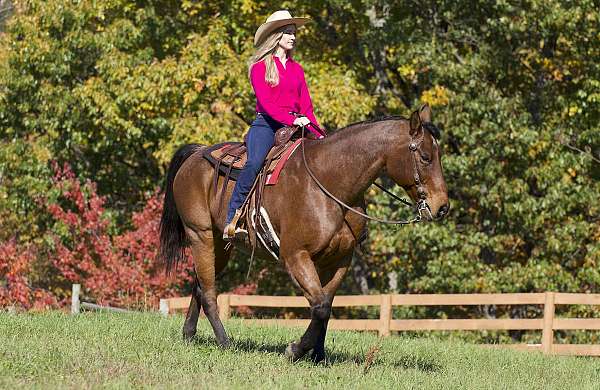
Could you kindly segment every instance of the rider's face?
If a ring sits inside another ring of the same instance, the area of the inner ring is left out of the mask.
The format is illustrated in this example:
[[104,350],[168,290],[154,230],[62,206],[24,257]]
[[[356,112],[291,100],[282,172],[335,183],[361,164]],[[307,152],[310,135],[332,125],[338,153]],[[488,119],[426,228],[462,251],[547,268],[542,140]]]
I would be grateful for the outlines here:
[[282,37],[279,42],[279,45],[282,49],[287,50],[291,50],[295,47],[296,39],[295,35],[296,33],[296,26],[292,24],[287,26],[283,29],[283,33]]

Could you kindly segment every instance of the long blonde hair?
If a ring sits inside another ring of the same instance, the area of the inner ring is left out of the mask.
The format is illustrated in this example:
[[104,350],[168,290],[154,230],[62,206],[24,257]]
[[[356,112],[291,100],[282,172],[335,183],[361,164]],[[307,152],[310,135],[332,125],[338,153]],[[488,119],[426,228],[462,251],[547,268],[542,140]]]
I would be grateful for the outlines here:
[[[258,46],[248,62],[248,74],[249,78],[253,66],[257,63],[264,59],[266,69],[265,72],[265,82],[271,86],[275,86],[279,84],[279,74],[273,57],[278,47],[279,42],[283,35],[283,31],[287,26],[283,26],[273,32]],[[291,57],[293,49],[288,52],[288,58]]]

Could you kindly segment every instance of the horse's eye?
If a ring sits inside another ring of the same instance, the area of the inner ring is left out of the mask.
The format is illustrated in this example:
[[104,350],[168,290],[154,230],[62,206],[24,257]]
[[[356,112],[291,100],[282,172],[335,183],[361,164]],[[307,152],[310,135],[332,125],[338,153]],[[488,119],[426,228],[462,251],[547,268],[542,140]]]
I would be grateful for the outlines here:
[[431,159],[430,155],[426,154],[428,153],[423,153],[421,156],[422,159],[424,163],[428,163],[427,164],[431,163]]

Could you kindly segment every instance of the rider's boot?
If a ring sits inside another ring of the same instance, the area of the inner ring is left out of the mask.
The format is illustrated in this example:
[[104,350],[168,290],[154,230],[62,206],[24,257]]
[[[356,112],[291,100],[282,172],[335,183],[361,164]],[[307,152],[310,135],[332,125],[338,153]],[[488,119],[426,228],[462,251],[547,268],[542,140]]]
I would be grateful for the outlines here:
[[223,233],[223,239],[226,240],[230,240],[234,238],[236,233],[236,227],[242,213],[242,209],[237,209],[232,219],[225,227]]

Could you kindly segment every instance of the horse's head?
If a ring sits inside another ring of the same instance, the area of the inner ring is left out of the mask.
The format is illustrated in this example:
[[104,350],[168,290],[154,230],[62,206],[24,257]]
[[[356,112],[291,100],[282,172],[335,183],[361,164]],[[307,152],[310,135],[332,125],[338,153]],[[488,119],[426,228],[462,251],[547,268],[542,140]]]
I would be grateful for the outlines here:
[[447,215],[449,208],[449,200],[441,162],[441,150],[437,138],[439,138],[439,129],[431,123],[431,110],[427,104],[411,114],[406,140],[398,148],[394,148],[394,156],[386,160],[386,170],[389,176],[399,185],[403,187],[408,194],[421,208],[420,213],[430,219],[440,219]]

